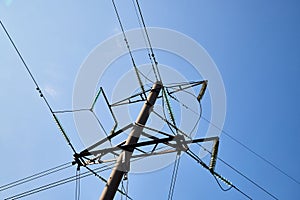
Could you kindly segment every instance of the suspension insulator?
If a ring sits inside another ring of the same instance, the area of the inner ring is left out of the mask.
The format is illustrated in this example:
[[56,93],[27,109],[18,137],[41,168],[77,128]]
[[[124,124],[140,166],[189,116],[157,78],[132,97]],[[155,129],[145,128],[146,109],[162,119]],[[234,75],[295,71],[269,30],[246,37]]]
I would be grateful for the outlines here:
[[70,143],[70,141],[63,128],[61,125],[61,124],[55,114],[53,114],[54,120],[57,125],[59,128],[63,136],[68,143],[69,145]]
[[215,178],[216,177],[227,185],[230,186],[234,185],[228,180],[219,174],[218,173],[214,173]]
[[216,163],[218,151],[219,143],[219,139],[218,139],[214,141],[212,152],[211,157],[209,168],[210,171],[214,171]]
[[204,81],[201,89],[197,98],[198,102],[200,102],[200,101],[204,95],[205,92],[207,87],[207,82],[209,81],[205,80],[207,81]]

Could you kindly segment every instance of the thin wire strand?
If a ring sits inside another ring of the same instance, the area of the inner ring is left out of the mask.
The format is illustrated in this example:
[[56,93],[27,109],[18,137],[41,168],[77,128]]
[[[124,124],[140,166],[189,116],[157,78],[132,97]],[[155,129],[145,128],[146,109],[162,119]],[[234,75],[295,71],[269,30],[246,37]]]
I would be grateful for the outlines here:
[[[86,165],[85,168],[89,170],[93,174],[101,180],[106,183],[108,182],[103,178],[103,177],[98,174],[98,172],[96,172],[88,167]],[[128,195],[121,190],[119,189],[116,190],[121,194],[124,195],[130,199],[130,200],[134,200],[132,198],[128,196]],[[114,167],[113,165],[112,169]]]
[[228,163],[224,161],[224,160],[219,157],[218,156],[218,160],[219,160],[230,168],[237,173],[246,179],[254,185],[263,191],[274,199],[278,200],[278,198],[265,189],[254,181],[252,180],[241,172]]
[[79,168],[78,172],[79,170],[78,175],[78,195],[77,193],[78,197],[77,200],[80,200],[80,195],[81,191],[80,186],[81,188],[81,181],[80,168]]
[[117,7],[114,0],[112,0],[112,2],[114,9],[115,12],[121,29],[126,46],[128,50],[128,52],[130,56],[134,69],[136,73],[137,78],[141,89],[145,97],[146,97],[146,95],[144,87],[140,77],[139,72],[135,63],[133,55],[129,45],[129,43],[127,39],[123,25],[119,14],[118,11]]
[[[272,194],[264,188],[254,181],[234,167],[219,156],[216,158],[219,160],[224,164],[234,171],[241,176],[250,182],[258,188],[267,194],[274,199],[275,199],[279,200],[278,199],[275,195]],[[210,154],[211,154],[213,153],[200,144],[198,144],[201,148]]]
[[[65,110],[55,111],[52,113],[62,114],[67,113],[71,113],[78,112],[87,111],[92,112],[92,113],[100,127],[105,134],[107,138],[108,137],[108,133],[105,129],[103,125],[98,117],[95,113],[94,110],[90,109],[77,109],[75,110]],[[112,146],[112,145],[111,141],[109,141],[111,146]]]
[[177,177],[178,171],[179,166],[181,157],[179,151],[176,156],[173,169],[173,173],[172,174],[170,187],[168,195],[168,200],[172,200],[173,198],[174,191]]
[[[299,181],[290,175],[286,172],[281,169],[272,162],[267,159],[266,158],[250,148],[250,147],[245,144],[241,142],[230,134],[229,132],[224,130],[220,128],[205,117],[202,115],[201,114],[201,119],[202,119],[216,128],[226,135],[227,137],[235,142],[254,155],[261,160],[266,163],[273,168],[291,180],[299,185],[300,185],[300,181]],[[185,105],[182,105],[185,107],[190,110],[196,114],[198,113]],[[177,99],[173,99],[180,103],[182,102]],[[188,91],[182,90],[186,92]],[[172,99],[172,96],[171,97]]]
[[[139,70],[138,70],[141,75],[145,78],[145,83],[147,79],[150,83],[154,84],[156,83],[149,78],[147,77],[149,76],[147,76]],[[149,72],[148,73],[149,75]],[[151,86],[150,85],[150,87],[151,87]]]
[[149,57],[152,57],[154,64],[156,68],[156,72],[158,76],[158,80],[161,81],[162,81],[162,80],[158,67],[158,63],[155,57],[155,56],[151,43],[149,35],[147,29],[144,18],[142,12],[140,5],[138,1],[139,0],[136,0],[136,3],[140,17],[144,30],[148,43],[150,51],[151,51],[151,56]]
[[[189,110],[198,117],[195,124],[190,132],[190,134],[188,134],[191,138],[192,133],[196,130],[198,124],[199,124],[202,114],[202,105],[200,101],[199,106],[199,113],[198,113],[194,110],[192,109],[188,106],[180,101],[172,95],[169,95],[172,99],[179,103],[180,105]],[[195,97],[196,99],[195,95],[193,95],[193,94],[186,91],[187,93]],[[184,90],[183,91],[184,93]]]
[[[96,119],[96,120],[105,134],[107,138],[108,136],[108,134],[103,125],[95,113],[92,111],[93,115]],[[110,144],[112,147],[111,141]]]
[[49,103],[41,90],[37,81],[30,70],[24,59],[19,50],[15,44],[13,40],[5,27],[1,20],[0,19],[0,23],[2,27],[14,48],[22,62],[26,70],[30,76],[36,87],[36,90],[38,90],[40,94],[40,95],[43,99],[51,113],[53,113],[53,111]]
[[[63,185],[70,182],[76,181],[76,175],[74,176],[73,174],[73,176],[56,181],[42,186],[34,188],[18,194],[5,198],[5,200],[19,199],[24,197],[28,196],[44,191],[58,186]],[[112,164],[108,164],[110,165],[103,166],[95,169],[96,172],[91,173],[91,171],[83,172],[85,173],[80,173],[81,178],[84,178],[93,175],[95,175],[95,173],[105,181],[107,181],[99,175],[97,173],[105,171],[113,168],[115,166],[109,166]],[[107,167],[108,166],[110,167]]]
[[[189,156],[195,160],[203,167],[208,170],[209,170],[209,167],[196,155],[193,151],[189,150],[185,152],[189,155]],[[230,183],[233,188],[246,197],[251,200],[252,198],[236,186],[234,184]],[[211,173],[214,175],[212,172]]]
[[126,200],[128,200],[129,186],[129,178],[127,173],[127,177],[126,190]]
[[[281,169],[273,163],[258,153],[253,150],[249,147],[243,143],[241,142],[226,131],[220,128],[216,125],[210,121],[205,117],[202,115],[201,114],[201,118],[219,130],[230,139],[232,140],[241,146],[261,160],[266,163],[270,166],[274,168],[274,169],[278,171],[285,176],[294,182],[300,185],[300,181],[299,181]],[[195,113],[197,112],[188,107],[188,109]],[[178,102],[180,102],[179,100]]]
[[[228,163],[226,162],[218,156],[217,159],[219,160],[229,167],[243,177],[249,181],[253,184],[258,188],[260,189],[270,196],[275,199],[279,199],[276,197],[261,186],[254,181],[252,180],[248,177],[232,166]],[[206,151],[211,154],[212,154],[212,153],[200,144],[196,143]],[[160,116],[157,112],[153,111],[156,115],[162,118],[162,116]],[[169,124],[172,125],[169,121],[165,119],[164,121]]]
[[75,200],[79,200],[80,198],[80,178],[81,180],[80,171],[80,166],[78,165],[76,169],[76,173],[75,171],[76,175],[75,188]]
[[23,65],[30,76],[36,87],[36,91],[37,90],[44,101],[49,110],[53,116],[60,130],[68,144],[71,148],[74,153],[76,153],[74,146],[71,144],[70,140],[67,135],[64,131],[62,126],[58,120],[46,97],[44,95],[37,81],[33,75],[31,71],[25,61],[19,50],[15,44],[12,38],[7,30],[1,20],[0,19],[0,23],[8,38],[10,42],[13,46],[18,55],[21,60],[23,64]]
[[[126,194],[121,194],[120,197],[121,200],[123,200],[123,196],[125,196],[125,200],[129,199],[128,198],[128,176],[126,182],[124,179],[124,177],[121,183],[122,191]],[[126,187],[125,189],[124,183],[125,181],[126,183]]]
[[[28,196],[47,190],[58,186],[63,185],[70,182],[75,181],[79,178],[75,176],[73,176],[56,181],[39,187],[31,189],[21,193],[5,198],[5,200],[19,199],[24,197]],[[107,181],[101,176],[98,173],[114,168],[114,164],[116,163],[110,163],[103,166],[99,167],[95,169],[92,169],[86,166],[84,166],[87,170],[88,168],[88,172],[80,173],[79,174],[79,175],[81,179],[89,176],[94,175],[100,179],[102,181],[106,183]],[[127,197],[128,199],[132,200],[132,198],[118,189],[118,193],[119,192]],[[133,159],[132,162],[134,162],[142,159],[146,157],[141,157],[139,158]],[[162,147],[158,149],[163,149],[166,147]]]
[[201,118],[203,119],[210,124],[219,130],[225,135],[232,140],[241,146],[249,152],[251,153],[261,160],[266,163],[270,166],[272,167],[283,175],[290,179],[291,180],[299,185],[300,185],[300,181],[299,181],[281,169],[272,162],[267,159],[263,156],[258,153],[250,148],[250,147],[245,144],[241,142],[226,131],[220,128],[216,125],[203,116]]
[[75,173],[76,173],[75,177],[76,175],[75,188],[75,200],[78,200],[78,170],[77,168]]
[[[158,81],[158,77],[155,67],[155,65],[151,56],[151,53],[149,48],[147,48],[148,55],[151,63],[152,69],[153,72],[155,77],[156,81]],[[138,10],[137,5],[136,5],[134,0],[132,0],[132,3],[134,6],[135,13],[138,19],[138,22],[141,29],[144,30],[142,23],[142,19],[140,17]],[[145,34],[145,33],[146,32],[142,31],[143,38],[146,46],[148,46],[147,40]]]
[[0,191],[3,191],[17,186],[22,184],[27,183],[34,180],[38,179],[51,174],[54,173],[55,173],[68,168],[72,166],[70,161],[67,163],[63,164],[49,169],[32,175],[26,177],[12,182],[7,184],[0,187]]
[[85,111],[90,111],[90,109],[85,108],[83,109],[68,110],[63,110],[53,111],[53,113],[61,114],[66,113],[71,113]]
[[[126,193],[124,186],[124,178],[121,183],[122,189],[123,192]],[[123,195],[120,195],[120,199],[123,200]]]

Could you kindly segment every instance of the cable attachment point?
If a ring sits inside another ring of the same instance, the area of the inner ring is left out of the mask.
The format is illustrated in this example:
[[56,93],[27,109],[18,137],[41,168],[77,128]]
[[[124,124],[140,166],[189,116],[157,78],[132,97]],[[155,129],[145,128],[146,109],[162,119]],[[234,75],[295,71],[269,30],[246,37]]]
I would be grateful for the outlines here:
[[72,165],[76,165],[77,163],[77,170],[80,170],[81,165],[82,166],[86,166],[85,162],[82,160],[80,158],[79,154],[75,153],[73,156],[74,158],[74,162],[73,160]]
[[123,179],[124,181],[128,180],[128,175],[127,171],[124,175]]
[[184,151],[184,152],[188,150],[188,145],[187,147],[186,141],[183,135],[178,134],[174,136],[174,140],[176,141],[176,148],[178,152],[178,153],[182,151]]

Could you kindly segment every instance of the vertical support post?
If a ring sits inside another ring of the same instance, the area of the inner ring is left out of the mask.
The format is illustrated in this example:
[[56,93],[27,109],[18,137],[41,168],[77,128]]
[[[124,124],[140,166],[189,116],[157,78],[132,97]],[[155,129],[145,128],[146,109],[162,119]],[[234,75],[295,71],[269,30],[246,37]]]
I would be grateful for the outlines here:
[[[124,174],[125,174],[129,171],[130,163],[130,159],[133,153],[134,149],[135,148],[132,148],[127,151],[123,151],[120,155],[117,160],[117,163],[115,167],[112,171],[110,176],[104,189],[101,195],[100,200],[111,200],[113,199]],[[145,125],[149,117],[151,111],[160,92],[162,87],[162,83],[159,81],[153,85],[151,90],[137,118],[135,123],[142,126],[139,126],[135,125],[132,129],[126,141],[125,145],[136,144],[138,141],[140,137],[141,133],[143,129],[142,125]]]

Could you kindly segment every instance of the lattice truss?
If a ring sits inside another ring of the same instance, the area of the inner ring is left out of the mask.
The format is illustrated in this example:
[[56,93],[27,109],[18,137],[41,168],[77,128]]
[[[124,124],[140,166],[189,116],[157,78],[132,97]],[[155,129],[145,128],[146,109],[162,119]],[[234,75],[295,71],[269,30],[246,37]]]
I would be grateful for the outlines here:
[[[179,156],[182,152],[186,153],[198,162],[201,166],[210,171],[213,175],[232,187],[232,184],[224,178],[214,171],[218,152],[219,141],[218,137],[199,138],[195,139],[177,127],[170,106],[170,98],[177,100],[174,94],[178,93],[193,87],[200,86],[200,90],[197,96],[194,96],[200,104],[206,90],[208,82],[206,80],[177,84],[173,84],[167,87],[163,87],[160,95],[156,98],[164,98],[169,114],[170,121],[152,109],[152,113],[158,116],[169,126],[171,133],[164,132],[135,122],[127,125],[122,128],[118,129],[118,124],[117,119],[113,111],[114,107],[141,102],[147,101],[146,96],[151,90],[144,90],[129,97],[113,103],[110,103],[102,87],[101,86],[89,110],[97,117],[94,111],[95,104],[101,95],[103,97],[112,117],[114,120],[114,124],[109,134],[104,138],[85,149],[79,153],[74,153],[74,160],[73,164],[77,164],[79,166],[86,166],[96,164],[100,164],[108,162],[117,162],[117,158],[124,152],[133,152],[129,159],[125,156],[122,161],[124,166],[122,170],[129,172],[130,168],[130,162],[138,159],[142,159],[147,157],[173,153],[177,153]],[[210,163],[207,164],[200,159],[196,154],[189,150],[189,145],[195,143],[203,143],[206,142],[213,142],[212,149],[207,151],[211,154]],[[117,145],[113,145],[114,140],[119,140],[117,138],[128,131],[135,129],[139,129],[141,137],[140,141],[135,144],[126,144],[126,140],[121,141]],[[100,147],[105,143],[109,143],[111,147],[102,148]],[[100,120],[97,121],[101,124]]]

